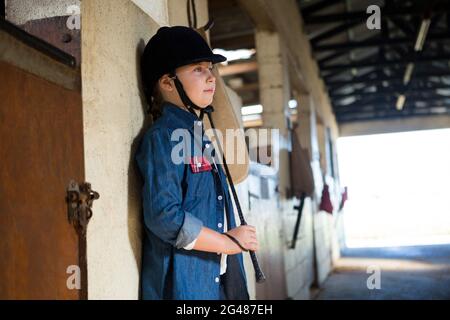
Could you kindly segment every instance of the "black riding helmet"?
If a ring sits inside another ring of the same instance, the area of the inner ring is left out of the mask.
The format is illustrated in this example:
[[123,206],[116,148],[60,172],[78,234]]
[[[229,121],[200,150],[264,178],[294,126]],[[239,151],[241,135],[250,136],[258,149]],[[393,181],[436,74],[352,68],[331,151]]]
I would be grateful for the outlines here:
[[226,61],[225,57],[218,54],[214,54],[207,43],[200,34],[190,27],[178,26],[169,27],[165,26],[158,29],[157,33],[148,41],[141,58],[141,76],[145,95],[151,111],[152,105],[152,94],[159,78],[165,74],[170,74],[174,79],[175,84],[182,101],[191,113],[195,113],[194,109],[201,109],[192,102],[184,90],[181,82],[176,76],[175,70],[179,67],[198,62],[207,61],[213,64]]

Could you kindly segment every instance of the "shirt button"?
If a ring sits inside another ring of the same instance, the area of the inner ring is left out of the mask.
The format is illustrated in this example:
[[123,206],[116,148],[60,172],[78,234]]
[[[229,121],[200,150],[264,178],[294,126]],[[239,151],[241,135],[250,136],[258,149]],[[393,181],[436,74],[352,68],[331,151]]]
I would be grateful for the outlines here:
[[218,228],[222,228],[223,224],[222,226],[222,223],[218,223]]
[[218,200],[222,200],[223,198],[220,194],[218,197]]
[[197,125],[200,126],[202,125],[202,122],[201,121],[197,121]]
[[216,283],[219,283],[219,277],[216,277],[215,280]]
[[208,144],[205,144],[205,147],[208,148],[210,147],[210,144],[206,143]]

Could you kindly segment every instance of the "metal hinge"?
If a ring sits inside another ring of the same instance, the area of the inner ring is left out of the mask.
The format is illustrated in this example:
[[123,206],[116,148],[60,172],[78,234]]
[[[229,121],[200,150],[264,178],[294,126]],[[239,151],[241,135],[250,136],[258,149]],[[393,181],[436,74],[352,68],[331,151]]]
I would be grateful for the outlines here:
[[92,215],[92,205],[93,201],[99,198],[99,193],[91,189],[91,184],[86,182],[79,185],[73,180],[71,180],[67,189],[67,198],[66,198],[68,206],[68,217],[69,223],[73,224],[79,234],[84,237],[86,236],[87,226]]

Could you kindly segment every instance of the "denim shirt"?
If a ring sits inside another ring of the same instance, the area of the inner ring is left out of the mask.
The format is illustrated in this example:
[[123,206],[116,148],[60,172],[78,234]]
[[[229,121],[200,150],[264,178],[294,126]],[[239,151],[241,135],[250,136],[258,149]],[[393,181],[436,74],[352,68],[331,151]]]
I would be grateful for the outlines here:
[[[210,171],[194,173],[189,164],[172,162],[171,157],[173,148],[180,145],[180,140],[171,141],[172,133],[177,129],[184,129],[194,144],[194,125],[202,125],[195,115],[170,103],[164,102],[162,116],[156,120],[150,129],[144,134],[136,155],[136,160],[144,182],[142,191],[144,227],[142,257],[141,291],[143,299],[219,299],[220,254],[194,250],[182,249],[197,238],[203,225],[220,233],[224,232],[224,206],[232,213],[233,209],[225,174],[219,164]],[[237,256],[239,263],[240,278],[246,288],[246,277],[241,253]],[[199,142],[203,151],[205,147],[212,148],[211,142],[205,137]],[[228,231],[236,226],[234,215],[231,213],[230,221],[227,221]]]

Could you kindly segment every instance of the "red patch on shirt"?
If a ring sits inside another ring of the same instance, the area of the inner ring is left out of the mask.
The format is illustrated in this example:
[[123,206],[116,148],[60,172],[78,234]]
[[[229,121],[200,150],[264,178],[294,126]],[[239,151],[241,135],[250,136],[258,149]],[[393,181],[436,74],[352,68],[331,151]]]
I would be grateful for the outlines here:
[[210,163],[206,158],[207,157],[197,156],[193,156],[195,157],[191,157],[190,162],[191,171],[194,173],[197,173],[207,171],[211,171],[212,169],[212,167]]

